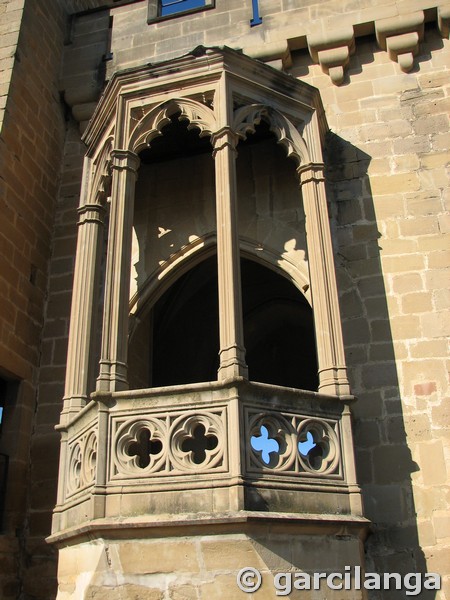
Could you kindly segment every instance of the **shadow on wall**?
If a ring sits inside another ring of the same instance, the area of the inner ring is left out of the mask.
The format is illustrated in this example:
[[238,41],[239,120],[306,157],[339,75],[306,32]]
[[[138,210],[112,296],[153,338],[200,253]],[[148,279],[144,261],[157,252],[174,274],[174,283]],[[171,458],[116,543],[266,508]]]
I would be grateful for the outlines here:
[[[336,265],[345,350],[352,392],[359,398],[353,409],[355,450],[358,480],[362,488],[366,517],[373,521],[372,534],[366,542],[366,567],[368,572],[426,573],[427,569],[425,557],[419,542],[411,476],[419,467],[413,460],[407,443],[396,363],[380,255],[378,225],[367,171],[371,158],[353,145],[334,134],[329,132],[325,150],[329,199],[334,230]],[[398,590],[371,592],[371,598],[399,598]],[[424,590],[420,597],[429,600],[436,598],[436,591]]]

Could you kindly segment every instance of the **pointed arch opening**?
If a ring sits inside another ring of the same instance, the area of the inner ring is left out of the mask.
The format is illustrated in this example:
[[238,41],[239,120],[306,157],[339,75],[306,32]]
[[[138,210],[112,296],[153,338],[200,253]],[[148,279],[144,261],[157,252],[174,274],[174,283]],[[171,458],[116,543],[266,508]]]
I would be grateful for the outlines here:
[[[217,378],[219,344],[219,318],[216,255],[212,255],[195,265],[176,280],[159,298],[140,320],[131,339],[129,371],[131,388],[157,387],[211,381]],[[244,331],[250,380],[307,390],[317,390],[317,367],[312,310],[304,296],[290,280],[279,271],[248,258],[241,258],[241,266]]]

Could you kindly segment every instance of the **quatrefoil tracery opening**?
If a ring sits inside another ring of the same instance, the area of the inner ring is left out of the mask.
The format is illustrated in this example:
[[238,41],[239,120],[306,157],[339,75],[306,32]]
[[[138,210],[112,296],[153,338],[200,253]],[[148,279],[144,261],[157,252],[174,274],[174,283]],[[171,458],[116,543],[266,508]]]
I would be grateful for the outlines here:
[[298,444],[299,458],[303,467],[307,470],[318,473],[333,472],[338,465],[339,459],[339,446],[336,434],[332,427],[325,421],[314,419],[306,419],[300,423],[298,430]]
[[218,444],[218,438],[213,434],[206,434],[206,427],[202,424],[198,424],[195,428],[191,437],[184,440],[181,446],[183,452],[192,452],[192,461],[196,464],[200,465],[206,460],[207,450],[214,450]]
[[340,457],[339,442],[333,425],[323,419],[294,417],[290,421],[280,414],[261,414],[250,420],[250,444],[253,464],[278,471],[288,471],[292,470],[302,473],[325,474],[333,474],[339,466]]
[[151,433],[148,428],[144,428],[137,434],[137,441],[130,443],[126,450],[126,454],[131,457],[137,456],[136,463],[140,468],[144,469],[151,463],[151,457],[159,454],[162,450],[162,443],[160,440],[151,438]]

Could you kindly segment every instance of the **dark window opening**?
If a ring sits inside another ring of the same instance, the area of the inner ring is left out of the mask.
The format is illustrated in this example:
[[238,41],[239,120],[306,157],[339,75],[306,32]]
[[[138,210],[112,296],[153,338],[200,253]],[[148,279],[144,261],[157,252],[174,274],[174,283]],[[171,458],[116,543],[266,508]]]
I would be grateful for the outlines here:
[[[285,277],[260,264],[248,259],[241,259],[244,334],[250,380],[307,390],[317,390],[318,382],[314,329],[312,310],[301,292]],[[151,365],[148,383],[140,382],[136,387],[178,385],[199,382],[216,381],[219,362],[219,340],[217,262],[216,256],[212,256],[193,268],[177,280],[158,300],[151,313],[151,318],[145,318],[140,326],[145,330],[136,333],[133,343],[142,347],[142,335],[151,349],[148,354]],[[139,355],[144,353],[131,349],[137,360],[130,361],[130,382],[139,380],[132,371],[138,368]]]
[[216,256],[207,259],[179,278],[158,301],[153,310],[153,354],[152,385],[156,387],[160,386],[192,383],[204,381],[213,381],[217,379],[219,344],[217,269]]
[[318,390],[318,371],[312,310],[302,293],[286,278],[272,270],[252,261],[243,259],[241,263],[241,269],[245,348],[250,380],[309,390]]

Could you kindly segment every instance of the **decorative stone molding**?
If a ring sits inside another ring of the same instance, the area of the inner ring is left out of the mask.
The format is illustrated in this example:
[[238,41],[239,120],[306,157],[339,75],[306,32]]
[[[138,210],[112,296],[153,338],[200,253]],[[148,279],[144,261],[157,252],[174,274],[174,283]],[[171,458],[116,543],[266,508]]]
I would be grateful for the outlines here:
[[151,473],[157,473],[164,471],[167,440],[166,418],[159,419],[154,417],[148,417],[128,420],[121,424],[115,433],[112,442],[114,456],[112,473],[113,477],[118,474],[134,476],[147,476]]
[[97,435],[95,430],[89,430],[84,434],[77,437],[74,442],[69,443],[68,452],[69,452],[68,469],[66,483],[67,485],[66,496],[69,497],[81,491],[94,484],[97,460]]
[[343,27],[338,30],[332,30],[308,35],[308,46],[311,57],[313,61],[320,64],[324,72],[328,74],[334,84],[338,85],[342,83],[344,79],[344,68],[348,64],[350,55],[354,53],[355,49],[355,43],[353,27]]
[[165,413],[152,412],[132,418],[120,418],[112,420],[112,442],[111,457],[112,461],[111,480],[167,477],[223,470],[226,466],[225,456],[227,452],[226,433],[226,409],[220,408],[215,410],[190,411],[181,413],[175,410],[169,410]]
[[201,471],[214,469],[222,467],[224,463],[223,459],[226,446],[226,427],[225,410],[211,411],[180,416],[172,425],[170,432],[170,455],[172,464],[180,470]]
[[376,37],[379,45],[382,49],[387,51],[392,60],[397,61],[402,71],[407,72],[413,68],[414,56],[418,53],[419,43],[423,38],[424,32],[424,15],[423,11],[419,11],[408,14],[380,20],[375,22]]
[[144,148],[150,146],[153,140],[162,135],[162,130],[166,125],[170,123],[171,118],[174,114],[179,113],[178,121],[188,121],[188,130],[193,129],[199,129],[199,137],[210,136],[216,129],[216,123],[213,111],[202,103],[186,98],[175,98],[157,106],[142,117],[134,128],[130,138],[129,146],[137,153]]
[[249,134],[253,134],[257,125],[265,118],[271,130],[275,135],[279,144],[284,147],[288,158],[294,159],[298,165],[307,163],[310,159],[308,149],[302,137],[294,125],[283,115],[272,107],[260,104],[252,104],[239,108],[234,112],[232,128],[236,133],[239,138],[245,140]]

